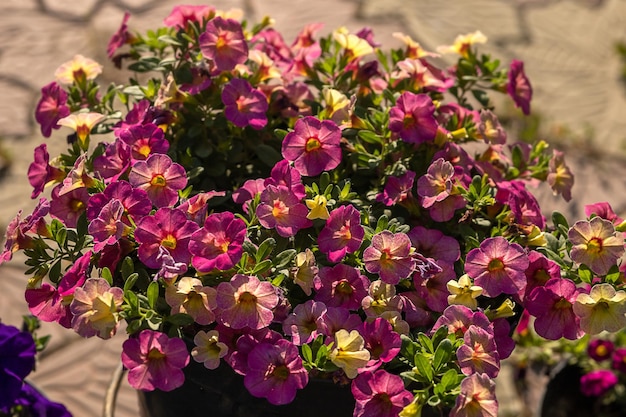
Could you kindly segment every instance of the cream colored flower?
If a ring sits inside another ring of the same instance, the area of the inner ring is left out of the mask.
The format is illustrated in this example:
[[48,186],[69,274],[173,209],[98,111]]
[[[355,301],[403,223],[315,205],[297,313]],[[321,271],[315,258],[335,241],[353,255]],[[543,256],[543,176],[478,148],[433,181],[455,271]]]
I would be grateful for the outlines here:
[[68,127],[74,130],[80,143],[81,148],[85,149],[86,142],[92,130],[95,126],[107,117],[103,114],[92,112],[83,113],[78,113],[72,114],[64,118],[60,119],[57,123],[62,126]]
[[573,306],[574,313],[580,318],[580,326],[582,330],[591,335],[599,333],[603,331],[614,332],[626,327],[626,292],[622,291],[616,291],[613,286],[607,283],[601,283],[593,286],[589,295],[583,293],[579,294]]
[[454,304],[463,305],[473,310],[477,310],[477,302],[476,298],[481,295],[483,291],[482,287],[474,285],[470,277],[466,273],[460,277],[458,281],[452,280],[447,283],[447,288],[450,293],[448,297],[448,304],[452,305]]
[[374,52],[374,50],[370,44],[366,40],[361,38],[354,34],[349,33],[346,28],[340,28],[333,32],[333,37],[345,50],[347,55],[354,59]]
[[196,362],[203,363],[206,368],[212,370],[217,368],[220,363],[220,359],[228,354],[228,349],[227,345],[219,341],[219,334],[215,329],[208,332],[200,331],[195,335],[194,340],[195,347],[192,349],[191,354],[193,358]]
[[79,83],[85,80],[90,80],[95,79],[98,75],[102,73],[102,65],[91,59],[87,58],[82,55],[78,54],[70,61],[64,63],[59,67],[57,69],[54,74],[56,79],[60,84],[69,85],[75,82]]
[[335,348],[330,352],[329,357],[334,364],[343,369],[349,379],[354,379],[358,373],[358,369],[364,367],[370,359],[370,352],[365,347],[365,342],[363,338],[357,330],[348,331],[344,329],[341,329],[335,333]]
[[478,43],[483,44],[487,42],[487,37],[483,33],[479,31],[475,31],[475,32],[463,35],[458,35],[455,39],[453,45],[449,46],[441,46],[437,48],[437,51],[441,53],[457,53],[464,57],[468,57],[468,52],[471,46]]

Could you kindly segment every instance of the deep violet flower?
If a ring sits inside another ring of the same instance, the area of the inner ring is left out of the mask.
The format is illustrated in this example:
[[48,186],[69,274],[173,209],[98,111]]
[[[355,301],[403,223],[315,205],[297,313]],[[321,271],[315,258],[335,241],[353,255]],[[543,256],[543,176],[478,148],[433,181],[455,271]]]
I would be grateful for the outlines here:
[[221,98],[224,105],[224,114],[228,120],[232,122],[235,126],[243,128],[249,126],[257,130],[262,129],[267,123],[267,118],[266,113],[268,109],[268,104],[266,96],[260,91],[252,87],[248,81],[240,78],[233,78],[229,83],[225,85],[222,91]]
[[33,369],[35,365],[35,356],[36,352],[35,343],[31,334],[20,330],[14,326],[10,326],[0,322],[0,385],[2,388],[2,393],[0,396],[0,413],[4,409],[12,406],[22,390],[23,380]]
[[294,400],[297,390],[304,388],[308,382],[308,373],[304,367],[297,347],[286,340],[281,339],[273,343],[259,343],[248,355],[248,369],[244,377],[244,384],[251,394],[257,397],[264,397],[272,404],[277,405],[288,404]]
[[127,339],[122,346],[123,350],[121,356],[122,362],[128,370],[128,381],[133,388],[145,391],[151,391],[158,389],[165,391],[170,391],[181,386],[185,378],[182,370],[188,363],[190,358],[185,342],[179,338],[171,338],[163,333],[147,329],[141,331],[137,337]]
[[294,162],[294,166],[302,175],[309,176],[316,176],[324,171],[328,171],[337,167],[341,161],[342,153],[340,145],[341,137],[341,131],[337,125],[331,120],[327,120],[321,121],[313,116],[308,116],[298,120],[295,124],[293,131],[287,134],[282,143],[282,154],[285,159]]

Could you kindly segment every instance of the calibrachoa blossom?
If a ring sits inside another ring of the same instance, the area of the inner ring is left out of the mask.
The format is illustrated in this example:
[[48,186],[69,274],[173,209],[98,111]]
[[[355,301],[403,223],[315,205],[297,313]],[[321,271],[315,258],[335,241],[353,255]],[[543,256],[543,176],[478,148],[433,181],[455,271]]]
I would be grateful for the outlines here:
[[622,291],[616,291],[612,285],[605,283],[601,283],[593,286],[589,294],[583,293],[578,295],[573,306],[574,313],[580,318],[580,325],[582,330],[591,335],[597,334],[603,331],[614,332],[626,327],[626,292]]
[[222,282],[217,287],[217,305],[219,309],[219,320],[225,325],[237,329],[248,327],[252,329],[260,329],[269,325],[274,317],[272,310],[278,303],[278,297],[272,284],[268,282],[260,281],[257,277],[238,274],[232,277],[231,282]]
[[317,301],[320,301],[331,307],[342,307],[354,310],[358,309],[361,301],[367,293],[367,288],[369,282],[365,276],[361,275],[359,270],[346,264],[338,264],[332,267],[324,267],[319,272],[319,279],[315,286],[317,293],[315,297]]
[[360,247],[364,234],[364,230],[360,222],[360,214],[352,205],[345,205],[334,209],[327,220],[324,228],[320,233],[318,238],[319,250],[326,254],[331,262],[337,262],[343,258],[347,253],[353,253]]
[[341,131],[333,121],[327,120],[321,121],[314,117],[307,116],[297,121],[292,132],[285,137],[282,143],[282,154],[285,159],[294,162],[294,166],[302,175],[309,176],[314,176],[318,175],[322,172],[331,170],[337,167],[340,163],[342,154],[340,146]]
[[185,169],[180,165],[172,161],[171,158],[163,154],[154,154],[144,161],[137,161],[133,166],[129,174],[129,181],[132,186],[146,191],[149,198],[156,207],[164,207],[173,206],[178,199],[178,191],[184,188],[188,182],[185,173]]
[[246,236],[246,227],[244,222],[240,219],[236,219],[232,213],[228,212],[216,213],[209,215],[204,222],[204,226],[192,234],[189,244],[189,250],[192,255],[192,264],[199,272],[209,272],[214,269],[223,270],[227,270],[233,267],[240,259],[243,252],[242,245]]
[[466,375],[471,375],[475,373],[481,373],[493,378],[497,377],[500,367],[499,356],[496,347],[494,336],[486,330],[472,324],[465,333],[464,338],[464,344],[459,347],[456,353],[462,373]]
[[341,329],[335,333],[335,343],[334,348],[330,353],[329,358],[334,364],[343,369],[347,377],[353,379],[357,376],[359,368],[365,367],[370,359],[370,352],[365,347],[365,343],[363,338],[356,329],[349,332],[345,329]]
[[274,343],[260,343],[248,354],[248,370],[244,378],[244,383],[252,395],[259,397],[265,397],[271,404],[280,405],[292,402],[298,389],[304,388],[307,384],[309,378],[296,346],[285,340],[281,339]]
[[593,272],[599,275],[604,275],[608,273],[610,268],[617,264],[617,260],[624,254],[624,243],[622,238],[618,237],[613,224],[611,222],[600,217],[595,217],[590,220],[582,220],[575,223],[568,232],[568,237],[573,245],[569,256],[576,262],[587,265]]
[[594,339],[589,342],[587,348],[587,352],[590,357],[596,361],[600,362],[605,360],[611,358],[615,349],[614,343],[609,340],[599,339]]
[[171,338],[163,333],[147,329],[141,331],[137,337],[126,340],[122,346],[123,350],[121,356],[122,362],[128,370],[128,381],[133,388],[149,391],[157,389],[164,391],[170,391],[181,386],[185,380],[182,370],[189,362],[189,355],[184,340],[177,338]]
[[70,110],[67,104],[67,94],[55,81],[41,88],[41,97],[37,105],[35,113],[35,120],[39,123],[42,135],[45,137],[50,137],[52,130],[61,128],[57,121],[70,115]]
[[354,379],[351,386],[351,390],[356,401],[356,405],[353,416],[356,417],[396,417],[400,411],[412,401],[413,395],[405,388],[402,380],[399,376],[391,374],[383,370],[378,370],[373,373],[362,373]]
[[415,261],[411,255],[411,242],[408,236],[403,233],[392,233],[388,231],[384,231],[373,236],[371,246],[365,249],[363,256],[366,270],[371,273],[378,273],[382,281],[392,284],[397,284],[401,279],[409,277],[415,268]]
[[220,363],[220,359],[224,357],[228,352],[228,348],[225,343],[219,341],[219,334],[217,330],[212,330],[207,332],[200,330],[194,337],[194,341],[195,347],[192,349],[191,354],[192,358],[197,362],[202,362],[207,369],[216,369]]
[[522,247],[518,244],[509,242],[501,236],[484,240],[479,247],[471,250],[467,255],[465,270],[470,277],[474,279],[475,284],[483,288],[483,294],[494,297],[502,293],[514,294],[525,287],[525,277],[524,272],[530,263]]
[[77,287],[74,291],[74,296],[70,308],[73,315],[72,326],[77,333],[84,337],[88,337],[96,335],[103,339],[108,339],[114,335],[119,323],[119,313],[123,300],[123,292],[121,288],[115,287],[111,287],[106,280],[99,278],[91,278],[86,280],[82,287]]
[[248,54],[248,46],[243,35],[241,24],[235,20],[231,19],[225,19],[221,17],[216,17],[207,23],[205,31],[199,36],[199,45],[203,56],[212,61],[218,71],[228,71],[233,69],[238,64],[242,64],[246,61]]
[[183,277],[174,285],[170,285],[166,288],[165,297],[166,302],[170,305],[173,314],[185,313],[192,317],[196,323],[204,325],[210,324],[216,319],[213,311],[216,307],[216,297],[217,293],[215,288],[203,285],[202,281],[198,279],[189,277]]
[[533,91],[532,87],[524,71],[524,63],[518,60],[513,60],[511,63],[510,70],[508,76],[507,92],[513,99],[517,107],[520,107],[527,116],[530,112],[530,103]]
[[308,213],[308,209],[292,191],[283,185],[278,186],[268,185],[261,194],[261,202],[257,208],[256,213],[262,226],[269,228],[275,228],[277,233],[281,236],[286,237],[294,236],[299,230],[310,226],[311,222],[307,217]]
[[425,94],[414,94],[410,92],[404,92],[398,99],[395,106],[390,110],[390,114],[389,129],[404,141],[416,144],[432,141],[435,137],[437,130],[437,123],[434,117],[434,106],[429,96]]
[[461,383],[461,390],[460,395],[456,398],[456,403],[450,414],[450,417],[497,417],[498,403],[495,394],[495,382],[485,374],[475,373],[464,379]]
[[582,376],[580,380],[580,391],[587,396],[599,397],[606,393],[617,384],[618,378],[613,371],[602,369],[592,371]]
[[225,106],[224,112],[227,119],[233,123],[236,127],[244,127],[249,126],[257,130],[262,129],[267,123],[266,112],[268,108],[267,100],[264,94],[250,85],[248,81],[239,78],[235,78],[225,85],[221,95],[221,99]]

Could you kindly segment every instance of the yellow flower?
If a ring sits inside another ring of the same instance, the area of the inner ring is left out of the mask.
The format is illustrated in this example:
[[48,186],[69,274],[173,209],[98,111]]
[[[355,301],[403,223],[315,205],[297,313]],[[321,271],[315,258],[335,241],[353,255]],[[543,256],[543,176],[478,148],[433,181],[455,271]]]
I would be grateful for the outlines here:
[[346,28],[341,28],[336,30],[333,34],[334,39],[344,48],[348,56],[354,59],[374,52],[374,50],[370,44],[366,40],[361,38],[354,34],[349,33]]
[[69,85],[75,82],[77,83],[81,83],[87,80],[95,79],[102,71],[102,66],[95,61],[78,54],[72,60],[65,63],[58,67],[54,74],[57,81],[61,84]]
[[278,79],[282,77],[280,70],[274,65],[274,61],[265,53],[259,50],[250,50],[248,56],[249,60],[256,63],[258,67],[255,79],[258,79],[259,82],[268,80],[269,79]]
[[75,131],[82,149],[87,149],[86,143],[91,131],[95,126],[107,117],[99,113],[89,112],[87,113],[75,113],[63,118],[58,121],[58,125],[69,127]]
[[418,42],[414,41],[411,37],[400,32],[396,32],[391,35],[408,45],[405,54],[406,58],[412,59],[416,59],[426,57],[437,57],[440,55],[424,50]]
[[582,330],[591,335],[599,333],[603,331],[614,332],[626,327],[626,292],[622,291],[616,291],[613,286],[607,283],[601,283],[593,286],[589,295],[584,293],[579,294],[573,306],[574,313],[580,318],[580,326]]
[[296,267],[292,275],[295,283],[300,286],[307,296],[311,295],[314,284],[314,280],[318,273],[318,268],[315,262],[315,257],[312,251],[307,247],[304,252],[298,253],[295,259]]
[[447,283],[447,288],[450,293],[448,297],[448,303],[451,304],[463,305],[473,310],[477,309],[477,302],[476,298],[481,295],[483,291],[482,287],[473,285],[471,278],[466,274],[460,277],[458,281],[452,280]]
[[463,57],[467,57],[471,45],[480,43],[482,44],[487,42],[487,37],[483,33],[479,31],[475,31],[475,32],[463,35],[457,36],[455,40],[453,45],[449,46],[442,46],[437,48],[437,51],[441,53],[457,53]]
[[335,346],[329,356],[330,360],[337,366],[343,369],[349,379],[353,379],[358,375],[358,369],[366,365],[370,359],[370,353],[365,347],[365,342],[363,338],[357,330],[348,331],[344,329],[340,329],[335,335]]
[[306,217],[311,220],[317,219],[321,219],[326,220],[329,216],[329,212],[327,206],[327,200],[325,196],[321,195],[316,195],[313,199],[309,199],[305,200],[305,202],[310,211]]

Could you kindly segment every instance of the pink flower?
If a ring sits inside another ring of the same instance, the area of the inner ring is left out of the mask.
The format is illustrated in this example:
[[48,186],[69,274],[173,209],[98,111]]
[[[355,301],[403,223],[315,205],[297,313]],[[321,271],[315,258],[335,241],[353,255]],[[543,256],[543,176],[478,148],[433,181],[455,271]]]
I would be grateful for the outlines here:
[[518,60],[512,60],[508,75],[507,93],[512,97],[515,103],[516,107],[521,108],[524,114],[527,115],[530,113],[530,103],[533,91],[530,83],[524,71],[524,63]]
[[75,228],[79,217],[85,212],[89,199],[89,195],[86,188],[78,188],[60,196],[61,185],[60,184],[53,189],[51,194],[50,211],[51,216],[56,218],[62,221],[66,227]]
[[576,340],[583,335],[580,325],[580,320],[573,310],[573,306],[580,291],[576,289],[576,285],[571,280],[563,278],[552,278],[545,285],[534,288],[525,299],[525,306],[529,313],[536,317],[534,324],[534,328],[538,335],[550,340],[557,340],[562,337],[572,340]]
[[451,411],[449,417],[497,417],[498,413],[498,403],[495,394],[495,382],[484,374],[475,373],[463,380],[460,385],[461,391],[456,400],[455,406]]
[[22,209],[17,214],[9,223],[6,227],[4,249],[0,254],[0,265],[12,259],[13,253],[19,250],[31,247],[34,239],[27,234],[30,232],[36,232],[42,236],[46,236],[48,231],[44,218],[49,212],[50,206],[49,201],[42,197],[34,209],[33,213],[22,220],[21,217]]
[[128,381],[132,387],[139,390],[150,391],[157,389],[164,391],[170,391],[181,386],[185,378],[182,370],[188,363],[190,358],[185,342],[178,338],[170,338],[163,333],[147,329],[141,331],[137,338],[129,338],[122,344],[123,350],[121,356],[123,365],[128,369]]
[[166,154],[169,149],[169,142],[165,139],[163,130],[151,122],[143,125],[136,125],[120,132],[119,137],[124,143],[130,147],[131,153],[132,160],[146,160],[150,155],[155,153]]
[[292,312],[283,322],[282,328],[285,334],[291,337],[294,344],[298,346],[308,343],[315,339],[321,332],[323,322],[323,318],[326,313],[327,309],[324,303],[311,300],[305,302],[297,305]]
[[216,197],[222,197],[227,194],[223,191],[210,191],[208,192],[203,192],[195,195],[190,198],[183,201],[178,207],[181,211],[185,212],[189,220],[193,221],[201,226],[203,225],[206,219],[206,215],[208,210],[208,205],[210,200]]
[[415,261],[410,254],[411,250],[411,242],[408,236],[403,233],[392,233],[387,230],[385,230],[372,237],[371,245],[363,251],[363,260],[365,264],[365,269],[369,272],[378,274],[383,282],[393,284],[397,284],[401,279],[408,278],[414,270],[415,266]]
[[217,305],[219,309],[218,318],[225,325],[237,329],[248,327],[252,329],[260,329],[266,327],[272,322],[274,315],[272,310],[278,305],[278,297],[273,285],[269,282],[261,281],[255,276],[237,274],[228,282],[221,282],[217,287]]
[[151,202],[157,207],[169,207],[174,205],[178,200],[178,191],[183,189],[187,183],[186,173],[184,168],[180,165],[173,162],[169,156],[161,154],[154,154],[144,161],[137,161],[133,166],[129,174],[129,182],[135,187],[146,191]]
[[387,178],[383,192],[377,196],[377,200],[388,206],[392,206],[398,203],[401,203],[412,196],[412,190],[416,173],[412,171],[408,171],[399,177],[391,176]]
[[332,262],[338,262],[348,253],[352,253],[358,250],[362,242],[365,233],[360,221],[360,213],[353,205],[343,205],[331,211],[325,226],[319,234],[318,238],[319,250],[327,255],[328,259]]
[[445,309],[443,313],[432,327],[431,332],[435,332],[440,327],[445,325],[448,329],[449,334],[455,333],[457,336],[461,336],[466,333],[470,326],[474,325],[487,330],[492,325],[490,321],[484,313],[479,311],[474,312],[467,307],[460,305],[451,305]]
[[120,176],[125,175],[131,163],[131,150],[125,143],[118,138],[112,143],[108,143],[104,145],[104,153],[94,158],[93,165],[94,172],[105,180],[105,183],[112,183],[118,180]]
[[450,293],[447,287],[448,282],[456,278],[456,274],[454,268],[454,264],[450,262],[439,260],[437,266],[441,269],[430,276],[424,277],[419,271],[414,274],[413,281],[417,292],[424,300],[427,306],[431,311],[442,312],[448,305],[448,297]]
[[370,352],[370,360],[367,365],[368,371],[372,371],[378,368],[384,363],[388,363],[397,356],[400,351],[402,342],[399,334],[393,330],[392,325],[385,319],[379,317],[370,321],[366,321],[363,325],[361,333],[364,337],[366,349]]
[[248,370],[244,378],[244,385],[253,396],[266,398],[269,403],[276,405],[288,404],[294,400],[297,390],[304,388],[308,382],[308,373],[304,367],[297,347],[286,340],[281,339],[273,343],[259,343],[248,355]]
[[64,176],[63,172],[49,164],[49,155],[47,151],[47,145],[44,143],[34,149],[34,161],[29,166],[27,175],[30,185],[34,188],[31,194],[31,198],[34,199],[42,193],[47,183],[54,181],[61,181]]
[[236,64],[243,64],[247,60],[248,52],[248,47],[240,23],[232,19],[224,19],[221,17],[216,17],[207,23],[205,32],[202,33],[199,38],[199,45],[203,56],[213,62],[217,71],[229,71],[235,68]]
[[319,272],[319,280],[316,284],[315,288],[317,292],[314,300],[323,302],[327,307],[343,307],[352,310],[356,310],[361,306],[361,301],[367,294],[367,289],[369,285],[369,281],[366,276],[361,275],[358,269],[345,264],[338,264],[332,267],[324,267]]
[[419,178],[417,185],[417,191],[422,200],[422,204],[424,208],[429,208],[436,202],[440,202],[446,199],[452,193],[454,184],[453,179],[455,172],[454,166],[449,162],[444,160],[443,158],[439,158],[430,165],[426,174]]
[[194,232],[189,243],[189,250],[193,256],[192,261],[193,266],[200,272],[209,272],[215,269],[224,271],[233,267],[241,258],[243,252],[242,245],[246,237],[246,226],[242,219],[237,218],[230,212],[223,212],[221,213],[214,213],[207,217],[204,223],[204,227]]
[[574,176],[567,165],[565,164],[563,151],[561,152],[555,149],[553,152],[553,156],[549,162],[549,171],[547,181],[556,196],[559,192],[567,202],[571,200],[571,190],[574,184]]
[[113,244],[127,234],[129,228],[122,220],[122,216],[124,212],[124,208],[121,202],[117,199],[113,199],[105,205],[100,212],[97,218],[93,219],[89,224],[88,229],[89,234],[94,237],[94,251],[99,252],[107,245]]
[[434,116],[435,107],[430,97],[425,94],[416,94],[409,92],[404,92],[398,99],[395,106],[391,108],[389,115],[389,129],[406,142],[417,144],[433,141],[437,131],[438,124]]
[[341,137],[341,131],[337,125],[331,120],[327,120],[321,121],[313,116],[308,116],[298,120],[295,124],[294,130],[285,137],[282,144],[282,154],[285,159],[294,162],[294,166],[302,175],[309,176],[316,176],[325,171],[329,171],[337,167],[341,163],[342,154],[340,145]]
[[98,217],[104,206],[113,200],[117,200],[121,202],[124,212],[122,220],[126,225],[131,226],[150,213],[152,206],[147,194],[144,190],[133,188],[127,181],[118,181],[108,184],[103,192],[92,195],[89,200],[87,208],[87,220],[92,221]]
[[592,204],[585,205],[584,209],[586,217],[591,217],[593,213],[597,216],[610,221],[614,224],[617,225],[624,221],[623,219],[616,214],[608,202],[600,202]]
[[125,44],[126,44],[129,39],[131,35],[129,34],[128,29],[127,23],[130,17],[130,13],[125,12],[120,26],[116,32],[109,41],[107,48],[107,54],[109,58],[113,58],[116,51]]
[[616,349],[612,354],[611,361],[611,365],[612,369],[616,370],[625,374],[626,370],[626,348],[620,348],[622,347]]
[[187,265],[191,259],[191,255],[188,248],[188,245],[192,235],[198,228],[197,224],[188,220],[184,213],[178,209],[172,208],[159,208],[154,215],[144,217],[137,223],[137,227],[135,231],[135,238],[139,244],[138,253],[139,259],[149,268],[159,269],[162,265],[157,259],[160,247],[164,247],[176,262],[182,262]]
[[265,188],[264,184],[265,180],[261,178],[253,180],[248,180],[239,188],[233,192],[232,197],[234,202],[243,206],[243,210],[247,215],[249,208],[249,202],[254,199],[256,195],[261,193]]
[[300,199],[304,199],[306,196],[306,190],[301,178],[301,174],[297,169],[290,165],[289,160],[283,159],[274,165],[270,173],[270,176],[264,180],[264,186],[260,191],[262,192],[264,188],[270,185],[278,186],[280,185],[285,186],[289,189]]
[[74,291],[74,296],[70,306],[71,313],[73,314],[72,325],[73,329],[80,335],[84,337],[90,337],[96,335],[103,339],[108,339],[114,335],[119,323],[119,315],[118,313],[123,302],[123,289],[116,287],[111,287],[107,281],[101,278],[91,278],[86,280],[82,287],[77,287]]
[[500,361],[493,333],[472,324],[464,334],[464,344],[459,347],[456,353],[461,371],[464,375],[470,375],[476,373],[483,373],[492,378],[497,377],[500,367]]
[[591,397],[600,397],[606,393],[618,383],[618,378],[612,370],[599,369],[590,372],[582,376],[580,380],[580,390],[583,395]]
[[356,402],[353,417],[394,417],[398,416],[399,412],[413,400],[413,395],[405,388],[401,378],[397,375],[391,374],[386,371],[380,369],[374,372],[365,372],[358,375],[353,381],[351,386],[351,390]]
[[201,5],[179,5],[174,7],[169,15],[163,20],[166,27],[174,27],[180,29],[186,29],[191,22],[202,26],[204,20],[208,19],[211,14],[216,11],[213,7]]
[[587,349],[587,353],[594,361],[600,362],[605,360],[611,358],[615,349],[614,343],[609,340],[601,339],[594,339],[589,342]]
[[266,113],[268,109],[268,104],[266,96],[259,90],[252,87],[248,81],[240,78],[233,78],[230,82],[223,87],[221,98],[224,105],[224,114],[228,120],[232,122],[235,126],[242,128],[248,126],[258,130],[262,129],[267,123],[267,118]]
[[561,270],[559,265],[542,254],[536,251],[530,251],[528,255],[529,265],[525,272],[526,280],[527,284],[523,293],[520,293],[522,299],[528,296],[533,289],[539,286],[543,286],[550,278],[561,278]]
[[442,232],[436,229],[427,229],[421,226],[416,226],[407,233],[416,251],[425,257],[449,262],[453,263],[460,258],[460,249],[459,242],[452,237],[446,235]]
[[187,314],[193,318],[196,323],[203,325],[207,325],[214,322],[215,316],[213,311],[216,307],[216,292],[215,288],[208,286],[204,286],[200,279],[189,277],[183,277],[174,285],[170,285],[166,286],[165,299],[167,303],[171,308],[171,314]]
[[256,212],[260,224],[267,229],[275,228],[278,234],[283,237],[290,237],[295,236],[300,229],[310,227],[313,223],[306,217],[308,214],[308,209],[292,191],[286,187],[281,185],[280,186],[268,185],[261,194],[261,199],[260,203],[257,207]]
[[50,137],[52,130],[61,128],[57,121],[70,115],[70,110],[67,104],[68,95],[56,82],[53,82],[41,88],[41,92],[42,96],[37,104],[35,114],[35,119],[40,125],[41,132],[44,137]]
[[501,236],[489,238],[481,243],[479,248],[474,248],[467,254],[465,268],[466,273],[474,280],[474,284],[483,288],[483,294],[489,297],[495,297],[502,293],[509,294],[514,294],[524,289],[526,278],[524,274],[529,265],[528,257],[521,246],[515,243],[510,243]]

